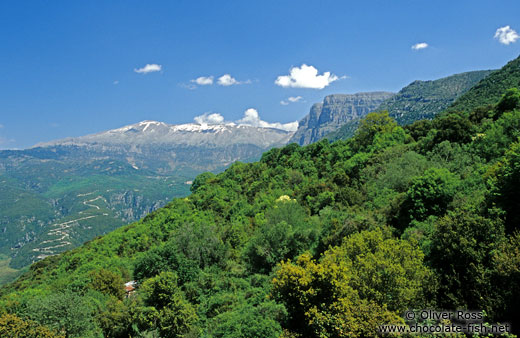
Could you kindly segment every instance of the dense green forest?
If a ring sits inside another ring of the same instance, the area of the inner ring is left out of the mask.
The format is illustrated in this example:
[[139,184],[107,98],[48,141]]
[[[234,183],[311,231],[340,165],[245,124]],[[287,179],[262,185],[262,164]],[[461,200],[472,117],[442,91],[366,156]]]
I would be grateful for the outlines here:
[[[384,112],[371,113],[361,121],[353,138],[330,143],[325,140],[303,147],[293,144],[266,152],[258,163],[236,163],[221,174],[202,173],[193,183],[191,196],[173,201],[139,221],[95,239],[78,248],[37,262],[13,283],[0,288],[0,335],[8,337],[141,337],[368,337],[377,335],[379,323],[404,323],[403,312],[409,309],[484,310],[487,323],[508,322],[518,330],[520,308],[520,190],[520,90],[510,88],[496,104],[466,112],[443,113],[432,120],[421,120],[402,128]],[[124,282],[137,281],[136,292],[125,297]]]
[[461,111],[470,112],[480,107],[496,104],[496,103],[508,88],[520,88],[520,56],[507,64],[499,70],[496,71],[483,79],[476,85],[455,101],[449,108],[450,111]]

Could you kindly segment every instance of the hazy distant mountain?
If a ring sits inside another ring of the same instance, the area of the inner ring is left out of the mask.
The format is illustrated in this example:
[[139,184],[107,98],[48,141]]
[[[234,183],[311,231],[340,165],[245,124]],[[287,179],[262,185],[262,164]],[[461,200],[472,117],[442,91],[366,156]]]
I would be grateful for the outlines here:
[[250,161],[259,159],[262,153],[270,148],[286,144],[293,133],[282,130],[269,128],[259,128],[231,123],[214,125],[197,124],[172,125],[153,121],[144,121],[139,123],[91,135],[41,143],[30,149],[0,151],[0,234],[0,258],[4,255],[10,256],[11,267],[20,268],[34,261],[74,247],[98,235],[108,232],[121,225],[141,218],[149,212],[162,206],[175,197],[184,196],[189,193],[190,181],[200,172],[221,170],[235,161]]
[[309,144],[317,141],[326,135],[338,129],[347,122],[363,117],[370,112],[374,111],[381,103],[394,95],[394,93],[384,92],[365,92],[367,93],[347,94],[338,94],[326,96],[322,103],[314,104],[311,108],[309,114],[300,121],[298,129],[289,142],[294,142],[302,145]]
[[[483,79],[494,72],[491,70],[486,70],[482,71],[474,71],[457,74],[436,80],[428,81],[415,81],[402,89],[395,95],[383,102],[376,110],[387,110],[390,116],[396,120],[398,124],[403,125],[409,124],[417,120],[426,119],[431,119],[437,114],[449,107],[454,101],[469,90]],[[325,136],[330,140],[344,139],[352,136],[357,128],[359,119],[353,119],[345,124],[337,130]]]
[[194,124],[170,125],[162,122],[152,121],[144,121],[139,123],[96,134],[38,144],[35,148],[41,148],[51,151],[67,152],[67,156],[80,157],[107,156],[125,161],[137,170],[142,169],[151,169],[159,173],[170,173],[185,167],[200,171],[215,170],[226,166],[238,160],[254,160],[259,158],[263,151],[269,148],[286,144],[293,133],[279,129],[269,128],[259,128],[231,123],[221,124]]

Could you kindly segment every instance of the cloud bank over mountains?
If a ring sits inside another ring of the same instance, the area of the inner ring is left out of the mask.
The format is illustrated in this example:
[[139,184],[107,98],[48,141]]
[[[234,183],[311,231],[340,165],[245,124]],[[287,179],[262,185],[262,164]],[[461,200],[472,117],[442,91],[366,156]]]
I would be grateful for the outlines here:
[[264,121],[261,119],[257,110],[253,108],[248,108],[244,113],[244,117],[234,122],[226,122],[224,118],[221,114],[217,113],[206,113],[202,115],[194,117],[194,121],[197,123],[203,125],[225,124],[243,125],[261,128],[272,128],[279,129],[292,132],[297,130],[298,126],[298,122],[296,121],[283,124],[284,123],[276,122],[272,123]]

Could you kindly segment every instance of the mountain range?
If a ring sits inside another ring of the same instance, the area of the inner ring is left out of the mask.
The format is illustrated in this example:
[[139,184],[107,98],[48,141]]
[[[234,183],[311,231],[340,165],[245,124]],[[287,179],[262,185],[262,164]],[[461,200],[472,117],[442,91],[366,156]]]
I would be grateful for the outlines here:
[[140,219],[150,212],[164,205],[173,198],[188,195],[192,179],[199,173],[206,171],[220,171],[235,161],[251,161],[259,159],[262,153],[268,149],[286,144],[293,133],[282,130],[269,128],[260,128],[230,123],[214,125],[196,124],[171,125],[154,121],[144,121],[139,123],[91,135],[65,139],[39,144],[30,149],[0,151],[0,180],[2,187],[0,194],[0,254],[10,257],[9,266],[19,269],[35,261],[77,246],[84,242],[127,223]]
[[99,133],[38,144],[30,149],[0,151],[0,178],[3,188],[0,192],[0,231],[3,235],[0,241],[0,276],[15,276],[11,268],[20,269],[35,261],[75,247],[82,243],[142,217],[165,204],[173,198],[189,195],[191,183],[196,175],[205,171],[219,172],[236,161],[248,162],[256,160],[268,149],[290,143],[309,144],[325,137],[333,140],[352,136],[360,119],[370,112],[385,108],[401,125],[423,118],[431,118],[450,105],[478,82],[477,88],[486,88],[498,81],[485,80],[494,76],[509,79],[514,76],[517,67],[514,61],[498,71],[480,71],[464,73],[433,81],[415,81],[397,93],[381,92],[329,95],[320,103],[313,105],[309,114],[301,120],[297,132],[292,132],[271,128],[259,128],[231,123],[172,125],[155,121],[146,121]]
[[461,96],[449,107],[448,111],[459,111],[470,112],[479,107],[496,104],[500,99],[507,89],[514,88],[520,88],[520,57],[517,58],[509,62],[500,69],[492,73],[488,76],[484,78],[478,83]]
[[[194,178],[190,196],[176,199],[138,221],[93,239],[75,249],[47,257],[35,263],[14,282],[0,288],[0,334],[15,337],[71,337],[129,337],[148,336],[175,337],[378,337],[385,327],[407,329],[424,322],[402,319],[408,309],[428,308],[470,313],[462,309],[479,309],[478,327],[492,327],[486,323],[508,323],[495,331],[519,333],[520,294],[519,283],[520,271],[519,194],[520,170],[520,90],[511,89],[487,106],[472,111],[447,109],[431,118],[401,127],[383,111],[368,115],[353,138],[331,142],[323,140],[302,147],[295,143],[266,151],[256,163],[235,162],[220,174],[205,173]],[[149,121],[86,138],[58,142],[34,148],[31,156],[55,167],[44,172],[45,166],[25,167],[23,172],[4,170],[19,175],[51,175],[57,172],[62,147],[84,147],[98,155],[104,148],[117,154],[128,146],[126,133],[138,127],[136,138],[163,139],[152,130],[156,127],[167,133],[177,128]],[[87,157],[97,173],[111,172],[110,177],[125,176],[127,186],[140,176],[129,176],[129,172],[146,171],[160,177],[152,167],[141,169],[135,160]],[[83,205],[81,217],[91,217],[107,203],[91,181],[85,183],[76,207]],[[65,241],[74,236],[67,230],[79,227],[75,222],[64,221],[53,231]],[[505,83],[490,81],[478,82],[482,92],[493,93]],[[63,180],[53,186],[52,193],[62,197],[69,187]],[[490,74],[509,80],[513,73],[502,70]],[[45,189],[45,182],[34,182],[25,188]],[[11,165],[22,163],[30,156],[11,158]],[[473,97],[467,102],[488,102],[491,98]],[[195,134],[201,128],[185,127]],[[292,134],[283,135],[286,143]],[[146,175],[142,181],[154,181]],[[432,325],[443,324],[432,319]]]
[[[360,107],[353,108],[359,114],[350,114],[335,105],[328,109],[327,98],[331,101],[336,95],[328,96],[322,104],[316,104],[312,107],[310,112],[301,122],[298,130],[291,140],[302,145],[315,142],[324,137],[332,141],[351,137],[357,128],[359,120],[369,112],[387,110],[392,118],[401,125],[405,125],[421,119],[430,119],[448,107],[459,97],[492,72],[489,70],[475,71],[458,74],[436,80],[426,81],[415,81],[403,88],[396,94],[374,92],[355,94],[356,95],[374,99],[372,100],[365,100],[357,103],[363,103]],[[320,108],[326,106],[328,111],[332,111],[334,115],[342,116],[346,112],[347,117],[333,119],[326,115],[322,118],[320,114]]]

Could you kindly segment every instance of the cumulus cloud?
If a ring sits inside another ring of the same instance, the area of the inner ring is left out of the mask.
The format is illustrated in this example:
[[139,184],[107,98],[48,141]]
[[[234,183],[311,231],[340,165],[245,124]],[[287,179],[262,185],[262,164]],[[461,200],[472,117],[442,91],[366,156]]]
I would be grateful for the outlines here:
[[288,105],[288,104],[297,102],[303,99],[301,96],[290,96],[292,97],[288,97],[287,100],[283,100],[279,103],[283,105]]
[[244,113],[244,117],[236,122],[237,124],[263,128],[274,128],[289,131],[296,131],[298,127],[298,123],[297,121],[284,124],[278,122],[272,123],[267,122],[260,119],[259,115],[257,110],[253,108],[248,108]]
[[215,113],[205,113],[205,114],[198,116],[194,118],[195,122],[202,125],[207,124],[221,124],[224,122],[224,118],[221,114]]
[[244,84],[250,84],[251,82],[251,80],[239,81],[234,78],[229,74],[225,74],[220,77],[219,77],[217,81],[218,85],[225,86],[237,85]]
[[225,74],[218,78],[218,84],[222,86],[229,86],[239,84],[239,82],[229,74]]
[[427,48],[429,46],[428,43],[424,42],[420,43],[418,43],[413,45],[411,48],[414,50],[419,50]]
[[290,74],[288,75],[279,76],[275,81],[275,84],[282,87],[306,88],[317,89],[323,89],[331,83],[340,79],[339,77],[329,72],[325,72],[321,75],[318,75],[318,71],[315,67],[304,64],[300,67],[294,67],[290,69]]
[[298,127],[298,121],[283,124],[278,122],[270,123],[262,120],[259,115],[257,110],[253,108],[248,108],[244,113],[243,118],[235,122],[225,121],[225,118],[221,114],[217,113],[206,113],[202,115],[194,117],[194,121],[198,124],[203,125],[214,125],[218,124],[235,125],[244,125],[261,128],[272,128],[284,130],[289,131],[296,131]]
[[215,77],[211,76],[206,77],[202,76],[190,81],[199,85],[212,85],[213,83],[214,78]]
[[494,36],[494,38],[499,40],[500,43],[507,45],[508,45],[517,41],[520,37],[516,31],[512,29],[509,25],[506,26],[498,28]]
[[[207,85],[213,85],[215,81],[214,80],[214,76],[201,76],[196,79],[190,80],[190,83],[186,84],[180,84],[184,87],[190,89],[196,89],[198,84],[199,86]],[[223,86],[228,86],[246,84],[250,84],[252,80],[239,81],[233,77],[229,74],[225,74],[216,79],[216,84]]]
[[157,64],[147,64],[143,67],[134,69],[134,72],[142,74],[145,74],[153,72],[157,72],[162,70],[162,66]]

